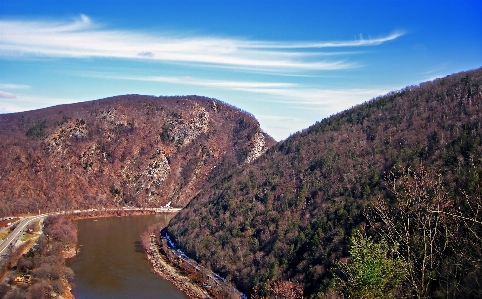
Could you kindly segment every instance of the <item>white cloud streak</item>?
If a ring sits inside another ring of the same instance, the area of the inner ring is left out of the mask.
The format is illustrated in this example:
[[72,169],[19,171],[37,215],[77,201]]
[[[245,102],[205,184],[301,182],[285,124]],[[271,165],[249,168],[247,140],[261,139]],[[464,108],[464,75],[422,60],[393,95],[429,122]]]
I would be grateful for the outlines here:
[[188,76],[180,77],[154,76],[124,76],[112,74],[96,73],[86,73],[85,75],[98,78],[109,79],[151,82],[165,84],[173,84],[194,86],[244,92],[265,95],[263,100],[291,106],[295,109],[299,109],[322,110],[329,114],[344,110],[380,95],[385,94],[391,90],[390,88],[354,89],[348,89],[338,90],[334,89],[310,88],[302,84],[278,82],[226,81],[228,80],[214,80],[202,79]]
[[13,94],[8,92],[0,91],[0,98],[9,99],[15,98],[17,97]]
[[71,98],[60,98],[48,96],[29,95],[19,94],[14,96],[16,97],[4,98],[0,97],[0,113],[10,113],[26,111],[44,108],[64,104],[74,103],[77,102],[81,102],[82,100]]
[[29,89],[32,88],[28,85],[20,84],[4,83],[0,83],[0,89],[15,90]]
[[189,76],[176,77],[158,76],[125,76],[112,74],[96,73],[85,73],[86,76],[107,79],[138,81],[151,82],[187,85],[215,88],[220,88],[230,90],[239,90],[255,92],[265,89],[286,88],[291,88],[297,85],[293,83],[281,83],[238,81],[216,80],[202,79]]
[[229,67],[234,69],[285,71],[297,72],[321,70],[336,70],[352,68],[358,65],[342,60],[333,60],[337,53],[322,52],[318,50],[325,48],[334,48],[374,46],[391,41],[403,35],[400,31],[386,36],[373,39],[359,39],[351,41],[311,42],[277,42],[253,41],[240,39],[213,37],[180,37],[163,33],[150,33],[128,30],[112,30],[102,28],[85,15],[81,15],[78,19],[70,22],[8,20],[0,20],[0,55],[4,57],[19,56],[70,57],[100,57],[130,59],[140,59],[176,63],[198,64],[204,66]]
[[397,31],[385,37],[381,37],[373,39],[364,39],[361,37],[352,41],[343,41],[321,42],[289,42],[285,43],[265,42],[253,42],[245,46],[248,48],[251,46],[255,48],[290,49],[309,49],[332,48],[351,47],[372,46],[379,45],[386,42],[394,40],[399,37],[403,36],[405,32]]

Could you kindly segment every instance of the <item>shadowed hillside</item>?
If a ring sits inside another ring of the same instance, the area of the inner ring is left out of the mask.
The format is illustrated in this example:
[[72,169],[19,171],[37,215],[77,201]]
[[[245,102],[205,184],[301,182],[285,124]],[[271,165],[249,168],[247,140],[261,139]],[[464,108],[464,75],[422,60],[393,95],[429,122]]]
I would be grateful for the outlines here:
[[[461,203],[467,198],[472,201],[458,207],[461,212],[477,212],[480,208],[482,165],[482,68],[409,87],[383,96],[328,118],[274,146],[252,164],[236,171],[196,197],[170,222],[169,234],[187,254],[231,280],[243,291],[250,293],[254,286],[266,287],[269,280],[289,280],[302,283],[306,296],[322,296],[333,284],[337,260],[348,255],[347,244],[355,228],[369,228],[363,211],[381,198],[396,201],[384,181],[385,174],[398,165],[416,168],[422,164],[441,174],[443,185],[453,203]],[[481,238],[471,242],[458,242],[457,250],[447,254],[447,258],[456,258],[457,252],[465,252],[467,256],[476,255],[471,266],[460,271],[454,279],[460,282],[459,289],[453,290],[453,297],[465,297],[467,290],[481,290],[481,282],[475,269],[481,269]],[[431,292],[435,295],[442,282],[442,278],[438,277]],[[460,231],[460,240],[468,240],[467,231]],[[476,225],[474,234],[480,236],[482,227]]]
[[217,176],[223,175],[234,166],[253,161],[269,147],[275,143],[273,139],[262,132],[256,119],[251,115],[217,100],[194,96],[180,97],[159,97],[136,95],[125,95],[95,101],[64,105],[26,112],[0,115],[0,215],[5,215],[61,209],[90,208],[125,206],[159,207],[171,202],[171,206],[182,207],[203,188],[210,185]]

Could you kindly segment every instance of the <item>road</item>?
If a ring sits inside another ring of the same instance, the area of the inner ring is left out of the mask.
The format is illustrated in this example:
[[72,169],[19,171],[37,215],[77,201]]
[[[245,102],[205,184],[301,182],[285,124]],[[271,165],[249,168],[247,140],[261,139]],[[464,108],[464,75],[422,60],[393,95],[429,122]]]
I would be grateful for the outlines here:
[[1,257],[8,252],[8,247],[11,243],[14,244],[21,238],[28,225],[34,222],[35,221],[40,220],[48,216],[48,214],[42,214],[44,215],[40,215],[28,217],[23,218],[19,220],[16,227],[13,232],[10,232],[6,238],[1,242],[0,243],[0,257]]
[[16,227],[12,233],[11,231],[4,240],[0,242],[0,259],[6,254],[8,253],[8,246],[11,244],[15,244],[22,236],[28,225],[36,221],[44,218],[50,215],[61,214],[73,214],[89,212],[114,211],[135,211],[148,210],[160,213],[173,212],[175,213],[180,211],[180,208],[163,208],[145,208],[125,207],[120,209],[103,209],[99,210],[95,209],[81,210],[58,212],[50,213],[33,216],[22,218],[18,222]]

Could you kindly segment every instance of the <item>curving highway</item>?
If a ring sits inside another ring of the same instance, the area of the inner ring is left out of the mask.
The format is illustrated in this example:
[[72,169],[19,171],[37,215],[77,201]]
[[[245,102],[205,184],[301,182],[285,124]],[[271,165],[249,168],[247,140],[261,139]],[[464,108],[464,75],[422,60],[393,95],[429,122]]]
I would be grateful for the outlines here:
[[13,232],[10,232],[6,238],[2,241],[0,243],[0,257],[1,257],[8,252],[8,248],[10,244],[15,244],[22,236],[28,225],[35,221],[40,220],[48,216],[50,214],[41,214],[43,215],[39,215],[28,217],[27,217],[20,219],[17,223],[17,225]]

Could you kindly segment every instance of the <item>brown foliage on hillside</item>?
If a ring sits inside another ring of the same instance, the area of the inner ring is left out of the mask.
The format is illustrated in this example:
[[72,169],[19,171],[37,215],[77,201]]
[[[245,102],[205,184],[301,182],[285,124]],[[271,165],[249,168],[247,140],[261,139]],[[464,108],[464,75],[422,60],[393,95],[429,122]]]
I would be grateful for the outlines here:
[[258,290],[256,287],[250,299],[303,299],[303,289],[301,284],[288,281],[268,281],[267,288],[264,292],[267,296],[262,296],[258,294]]
[[[76,229],[68,219],[58,216],[49,216],[44,221],[44,233],[40,238],[37,244],[19,259],[16,265],[19,276],[29,276],[29,282],[21,287],[27,291],[21,291],[21,298],[52,298],[51,293],[58,295],[64,294],[65,288],[74,276],[73,271],[65,265],[64,253],[66,249],[76,246]],[[14,283],[12,279],[9,283]]]
[[125,95],[95,101],[64,105],[26,112],[0,115],[0,216],[29,212],[122,206],[157,207],[171,202],[171,206],[182,207],[201,190],[236,166],[251,160],[276,142],[262,132],[256,119],[251,115],[217,100],[194,96],[180,97],[159,97],[135,95]]
[[[482,68],[409,87],[380,97],[326,119],[274,146],[252,164],[236,171],[193,199],[186,208],[170,221],[169,232],[179,247],[190,256],[232,281],[243,291],[249,293],[255,286],[266,285],[267,281],[281,279],[302,282],[305,295],[323,295],[333,284],[332,270],[340,258],[348,255],[347,244],[353,229],[366,226],[366,220],[362,212],[379,198],[385,198],[393,204],[395,198],[383,181],[384,174],[396,165],[411,165],[416,168],[421,163],[433,169],[440,169],[444,187],[455,202],[464,202],[465,198],[477,199],[481,197],[482,157]],[[472,207],[469,203],[459,207],[469,214]],[[463,285],[465,272],[457,277]],[[471,248],[468,252],[480,255],[480,251]]]

